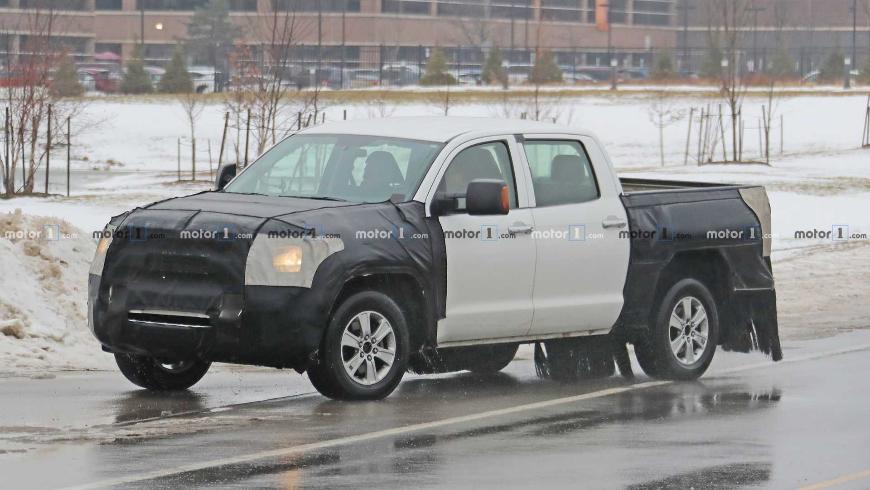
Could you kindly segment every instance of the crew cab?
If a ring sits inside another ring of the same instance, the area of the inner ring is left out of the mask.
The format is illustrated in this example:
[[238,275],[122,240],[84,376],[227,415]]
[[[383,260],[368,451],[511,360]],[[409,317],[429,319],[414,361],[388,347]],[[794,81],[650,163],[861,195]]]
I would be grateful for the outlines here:
[[770,207],[763,187],[618,178],[604,149],[592,133],[538,122],[480,118],[424,117],[326,123],[288,136],[245,168],[221,167],[214,190],[157,202],[114,217],[101,235],[89,277],[89,325],[105,351],[113,354],[122,373],[133,383],[151,390],[188,389],[216,362],[262,365],[306,372],[318,392],[336,399],[380,399],[392,393],[407,370],[424,373],[464,370],[493,373],[507,366],[522,343],[535,343],[535,362],[540,374],[556,378],[608,375],[628,369],[626,344],[632,344],[640,366],[651,377],[686,380],[703,375],[718,346],[739,351],[760,350],[781,359],[770,254]]

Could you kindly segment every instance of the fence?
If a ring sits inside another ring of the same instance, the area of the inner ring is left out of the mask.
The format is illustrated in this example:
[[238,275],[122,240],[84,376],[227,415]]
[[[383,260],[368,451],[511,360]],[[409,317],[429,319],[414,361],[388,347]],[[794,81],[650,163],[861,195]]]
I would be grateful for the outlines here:
[[[284,78],[302,88],[317,83],[335,88],[357,88],[371,86],[400,86],[417,84],[424,73],[429,60],[437,48],[443,53],[447,71],[461,84],[478,84],[484,63],[491,49],[467,46],[333,46],[299,45],[291,49],[283,70]],[[641,49],[619,48],[591,48],[579,46],[548,47],[566,82],[609,80],[612,76],[611,65],[615,61],[617,77],[625,80],[642,79],[650,76],[659,57],[668,57],[676,77],[703,77],[711,65],[715,71],[723,60],[710,60],[711,52],[708,48],[657,48]],[[839,63],[843,63],[844,51],[833,48],[786,48],[739,49],[727,58],[735,63],[740,76],[769,72],[774,66],[782,77],[799,79],[820,70],[831,57],[839,55]],[[536,47],[499,48],[509,80],[514,83],[526,83],[540,51]],[[262,49],[254,48],[250,58],[240,62],[257,66],[262,74],[274,70],[264,58]],[[857,60],[852,62],[852,69],[861,69],[870,59],[870,49],[857,49]]]

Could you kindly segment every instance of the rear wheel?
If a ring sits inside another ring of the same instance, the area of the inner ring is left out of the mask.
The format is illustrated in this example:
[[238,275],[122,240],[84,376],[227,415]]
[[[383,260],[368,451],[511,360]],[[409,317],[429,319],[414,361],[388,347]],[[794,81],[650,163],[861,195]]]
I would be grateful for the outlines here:
[[154,391],[168,391],[185,390],[196,384],[206,373],[210,367],[210,363],[200,360],[168,361],[158,360],[152,357],[118,353],[115,356],[116,362],[122,374],[130,381],[136,385]]
[[649,376],[665,379],[680,380],[691,380],[699,378],[707,369],[712,361],[719,338],[718,312],[714,298],[707,287],[696,279],[683,279],[674,284],[663,297],[648,337],[634,346],[639,364]]
[[355,294],[346,299],[338,308],[332,318],[326,332],[318,361],[309,370],[309,378],[316,389],[323,395],[333,399],[356,400],[380,399],[389,395],[399,383],[407,367],[409,352],[409,335],[404,313],[392,299],[380,292],[368,291]]

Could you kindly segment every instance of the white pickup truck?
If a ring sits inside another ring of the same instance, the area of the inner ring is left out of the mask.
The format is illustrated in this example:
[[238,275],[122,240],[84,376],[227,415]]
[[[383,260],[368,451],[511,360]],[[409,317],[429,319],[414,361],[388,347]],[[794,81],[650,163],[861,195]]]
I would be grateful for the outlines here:
[[764,188],[617,178],[606,152],[591,133],[537,122],[475,118],[429,117],[327,123],[287,137],[238,174],[235,165],[221,168],[214,191],[154,203],[114,217],[102,233],[89,280],[89,324],[106,352],[113,353],[123,374],[135,384],[153,390],[187,389],[202,377],[214,361],[306,370],[315,387],[326,396],[341,399],[377,399],[391,394],[407,370],[424,373],[464,370],[495,372],[507,366],[521,343],[535,343],[538,373],[555,378],[609,375],[630,370],[625,344],[632,344],[640,365],[650,377],[694,380],[708,368],[717,346],[742,351],[757,349],[781,359],[770,256],[770,210]]

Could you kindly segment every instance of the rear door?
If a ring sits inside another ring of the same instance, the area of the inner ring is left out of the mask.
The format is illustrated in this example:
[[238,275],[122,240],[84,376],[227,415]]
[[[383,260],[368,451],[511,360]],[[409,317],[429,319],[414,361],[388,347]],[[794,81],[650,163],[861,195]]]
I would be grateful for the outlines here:
[[627,217],[609,164],[593,139],[574,135],[529,135],[524,137],[520,146],[530,174],[534,205],[532,212],[535,228],[533,235],[537,248],[533,299],[534,317],[529,334],[536,335],[609,330],[615,322],[623,306],[623,291],[629,258],[629,240],[620,236],[620,232],[627,229]]
[[501,179],[509,186],[511,209],[507,215],[485,216],[472,216],[464,212],[464,200],[460,198],[460,209],[456,212],[439,218],[445,237],[447,261],[447,284],[446,317],[439,321],[437,339],[439,345],[478,340],[488,340],[526,335],[532,325],[532,292],[536,254],[535,244],[530,235],[533,225],[524,174],[516,171],[524,164],[513,135],[473,140],[456,148],[446,159],[427,198],[429,204],[437,192],[464,194],[468,183],[475,179]]

